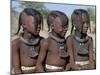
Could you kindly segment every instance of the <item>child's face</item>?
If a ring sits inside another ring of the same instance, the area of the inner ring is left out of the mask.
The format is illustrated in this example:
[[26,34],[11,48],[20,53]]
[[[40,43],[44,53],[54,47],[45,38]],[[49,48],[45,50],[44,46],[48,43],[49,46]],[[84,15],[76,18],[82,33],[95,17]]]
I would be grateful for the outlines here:
[[82,14],[82,24],[83,26],[82,33],[87,33],[88,27],[89,27],[89,23],[88,18],[86,14]]
[[41,27],[40,25],[37,25],[35,18],[32,16],[26,15],[24,12],[24,16],[22,18],[22,23],[24,28],[29,32],[35,35],[39,35],[39,34]]
[[78,16],[76,21],[75,24],[76,30],[77,28],[80,32],[84,33],[88,33],[87,32],[89,25],[89,20],[87,15],[83,13],[82,12],[81,20]]
[[67,29],[67,25],[63,25],[61,18],[57,17],[54,21],[52,26],[52,30],[57,33],[62,37],[64,37],[66,33]]

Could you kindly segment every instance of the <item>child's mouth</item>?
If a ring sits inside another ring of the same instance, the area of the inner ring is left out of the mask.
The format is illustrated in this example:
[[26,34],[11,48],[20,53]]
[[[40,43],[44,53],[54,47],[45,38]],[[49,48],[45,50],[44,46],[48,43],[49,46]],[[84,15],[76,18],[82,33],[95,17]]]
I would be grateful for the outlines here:
[[35,32],[38,34],[39,34],[40,31]]
[[38,34],[40,31],[37,31]]

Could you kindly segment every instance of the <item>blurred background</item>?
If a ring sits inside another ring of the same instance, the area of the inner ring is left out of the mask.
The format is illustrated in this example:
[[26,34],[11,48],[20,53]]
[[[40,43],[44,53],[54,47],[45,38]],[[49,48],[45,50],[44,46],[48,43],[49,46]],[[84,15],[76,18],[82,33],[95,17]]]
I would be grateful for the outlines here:
[[40,2],[22,1],[18,1],[12,0],[11,5],[11,38],[14,34],[15,32],[16,34],[18,27],[18,23],[19,15],[22,10],[27,7],[32,8],[34,8],[41,12],[44,18],[44,27],[43,31],[40,31],[40,35],[44,37],[45,38],[49,37],[48,36],[48,29],[46,21],[47,21],[47,16],[50,11],[54,10],[58,10],[63,12],[68,16],[69,20],[69,27],[65,37],[68,37],[66,36],[70,35],[71,27],[71,22],[70,18],[71,20],[71,15],[74,9],[83,9],[87,10],[90,16],[91,24],[91,34],[88,30],[88,35],[92,36],[93,40],[93,45],[94,43],[93,48],[94,54],[94,58],[95,60],[96,48],[96,6],[92,5],[80,5],[66,4],[49,3]]

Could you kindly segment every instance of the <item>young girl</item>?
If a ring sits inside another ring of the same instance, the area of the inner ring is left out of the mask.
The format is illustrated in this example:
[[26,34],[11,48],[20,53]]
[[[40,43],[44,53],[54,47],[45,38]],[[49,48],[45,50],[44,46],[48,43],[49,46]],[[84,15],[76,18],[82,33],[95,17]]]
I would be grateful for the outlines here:
[[36,68],[37,72],[42,72],[47,71],[45,72],[57,71],[61,71],[65,70],[66,66],[66,65],[68,62],[68,54],[67,50],[66,45],[65,37],[64,37],[66,33],[68,26],[68,18],[63,12],[57,11],[51,11],[49,15],[48,14],[48,18],[47,21],[49,30],[50,30],[48,38],[44,40],[41,42],[42,46],[40,50],[40,53],[38,59]]
[[[37,58],[39,54],[40,44],[40,43],[43,38],[40,35],[39,37],[39,33],[41,29],[42,26],[43,28],[43,18],[39,11],[36,10],[31,8],[26,8],[20,13],[19,18],[19,25],[18,30],[16,34],[19,37],[17,38],[12,40],[12,66],[14,69],[15,74],[28,73],[33,73],[35,71]],[[21,26],[23,28],[23,32],[19,34],[18,34],[20,30]]]
[[[82,9],[75,9],[73,12],[71,17],[72,21],[72,30],[71,30],[72,34],[67,37],[67,42],[68,50],[70,54],[70,60],[71,66],[73,70],[89,69],[93,69],[94,68],[93,53],[93,41],[92,37],[88,36],[87,31],[90,26],[90,20],[89,15],[87,11]],[[73,30],[74,29],[75,27],[75,30]]]

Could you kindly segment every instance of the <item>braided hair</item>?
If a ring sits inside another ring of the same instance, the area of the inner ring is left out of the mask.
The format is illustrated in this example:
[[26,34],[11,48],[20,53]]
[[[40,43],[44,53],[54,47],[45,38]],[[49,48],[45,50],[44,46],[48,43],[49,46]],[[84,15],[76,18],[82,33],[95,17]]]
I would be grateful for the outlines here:
[[62,22],[64,25],[68,25],[68,21],[69,21],[67,16],[65,15],[66,14],[60,11],[58,11],[54,10],[56,11],[51,11],[48,15],[47,19],[48,31],[50,31],[51,25],[52,25],[54,20],[55,20],[56,17],[60,17],[62,21]]
[[[86,14],[88,21],[90,31],[91,33],[90,20],[89,15],[87,11],[83,9],[75,9],[72,14],[71,17],[72,28],[71,29],[71,35],[75,26],[74,22],[75,24],[75,20],[76,22],[78,18],[82,24],[82,15],[83,13]],[[81,30],[82,32],[83,25],[78,26],[82,29]],[[76,27],[76,29],[77,29],[77,28]]]
[[22,19],[21,18],[23,13],[24,13],[30,16],[33,16],[36,20],[37,25],[41,25],[42,31],[43,29],[43,17],[41,13],[35,9],[30,8],[26,8],[20,13],[19,18],[18,25],[18,29],[16,33],[16,36],[18,34],[20,30],[22,25],[24,25],[22,23]]

